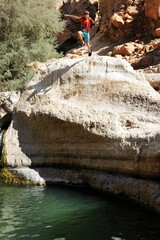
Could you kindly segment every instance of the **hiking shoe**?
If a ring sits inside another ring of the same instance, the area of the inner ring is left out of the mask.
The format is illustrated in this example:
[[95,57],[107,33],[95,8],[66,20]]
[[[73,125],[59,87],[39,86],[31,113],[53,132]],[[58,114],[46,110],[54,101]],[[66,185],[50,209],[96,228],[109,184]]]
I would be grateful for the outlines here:
[[85,46],[85,43],[82,43],[81,47],[82,45],[82,47]]
[[91,48],[91,52],[89,52],[88,56],[90,57],[92,54],[92,50]]

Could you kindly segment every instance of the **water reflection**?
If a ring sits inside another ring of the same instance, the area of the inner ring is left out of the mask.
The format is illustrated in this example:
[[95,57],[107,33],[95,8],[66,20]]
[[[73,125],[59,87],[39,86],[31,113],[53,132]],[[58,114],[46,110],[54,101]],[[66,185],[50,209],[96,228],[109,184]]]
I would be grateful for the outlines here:
[[0,240],[6,240],[10,239],[16,240],[23,239],[27,240],[31,239],[44,240],[97,240],[137,240],[141,239],[146,240],[160,240],[160,228],[159,230],[160,217],[153,213],[131,204],[127,204],[126,202],[96,196],[87,192],[81,192],[78,190],[57,188],[53,187],[48,188],[40,187],[20,187],[0,185]]
[[[36,212],[40,210],[40,205],[43,201],[44,193],[44,188],[40,187],[33,187],[31,192],[31,188],[28,188],[5,186],[1,185],[0,188],[0,237],[7,236],[12,239],[13,238],[14,240],[14,237],[18,234],[11,234],[19,230],[23,230],[27,227],[22,225],[25,218],[30,212],[31,216]],[[37,198],[37,204],[33,204],[33,198]],[[34,225],[34,223],[29,222],[26,224],[30,225]]]

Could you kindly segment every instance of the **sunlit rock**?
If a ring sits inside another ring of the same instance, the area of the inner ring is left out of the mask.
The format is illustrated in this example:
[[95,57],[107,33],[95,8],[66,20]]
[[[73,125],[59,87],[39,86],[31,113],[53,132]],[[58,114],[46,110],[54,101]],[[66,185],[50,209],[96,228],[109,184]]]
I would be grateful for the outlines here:
[[155,178],[159,178],[160,154],[159,146],[160,142],[160,97],[159,93],[155,91],[145,79],[143,75],[137,75],[129,64],[124,60],[108,57],[95,57],[91,58],[61,59],[50,63],[41,69],[30,83],[29,87],[23,94],[20,100],[16,105],[12,123],[6,134],[5,140],[6,146],[6,162],[7,166],[12,167],[31,166],[35,167],[44,166],[65,166],[86,169],[98,170],[113,173],[117,173]]

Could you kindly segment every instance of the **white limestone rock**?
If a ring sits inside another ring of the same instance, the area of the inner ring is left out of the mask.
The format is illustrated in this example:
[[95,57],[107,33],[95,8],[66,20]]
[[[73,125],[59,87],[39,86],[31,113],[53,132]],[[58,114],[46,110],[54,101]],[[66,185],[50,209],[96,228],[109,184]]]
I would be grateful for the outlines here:
[[18,101],[20,97],[20,92],[10,91],[11,92],[7,91],[9,92],[0,92],[0,120],[5,114],[10,113],[13,111],[14,106]]
[[37,171],[34,170],[29,168],[13,168],[15,169],[11,169],[11,171],[18,175],[23,179],[26,181],[30,182],[34,184],[41,185],[45,185],[45,180],[41,177],[40,176]]
[[158,178],[160,173],[160,97],[159,93],[155,91],[145,79],[143,74],[137,74],[127,61],[110,57],[93,57],[89,58],[78,58],[74,59],[64,58],[55,61],[40,69],[34,79],[30,82],[29,87],[22,95],[20,100],[16,105],[12,124],[8,130],[5,137],[6,147],[6,164],[11,167],[32,166],[36,167],[43,166],[63,166],[87,169],[145,177]]

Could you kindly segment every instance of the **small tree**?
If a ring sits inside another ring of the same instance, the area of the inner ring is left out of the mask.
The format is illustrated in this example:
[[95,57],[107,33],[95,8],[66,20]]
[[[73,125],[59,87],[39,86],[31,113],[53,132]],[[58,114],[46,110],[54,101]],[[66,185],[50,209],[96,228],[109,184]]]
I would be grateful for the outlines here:
[[31,74],[27,66],[29,62],[36,61],[45,61],[50,58],[59,57],[59,55],[56,50],[57,44],[55,36],[58,32],[62,31],[65,23],[60,20],[60,14],[55,8],[55,0],[0,0],[0,82],[1,80],[0,87],[13,88],[11,89],[18,88],[23,89],[27,80],[31,78]]

